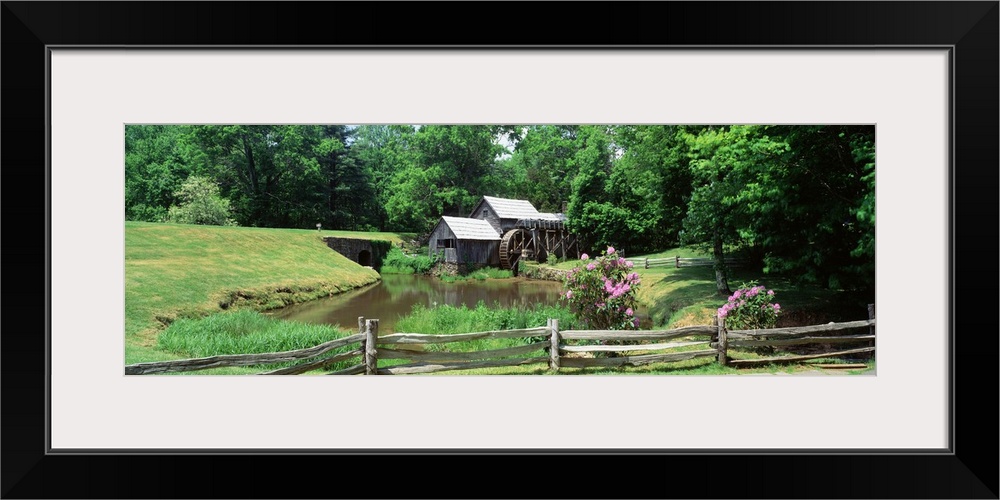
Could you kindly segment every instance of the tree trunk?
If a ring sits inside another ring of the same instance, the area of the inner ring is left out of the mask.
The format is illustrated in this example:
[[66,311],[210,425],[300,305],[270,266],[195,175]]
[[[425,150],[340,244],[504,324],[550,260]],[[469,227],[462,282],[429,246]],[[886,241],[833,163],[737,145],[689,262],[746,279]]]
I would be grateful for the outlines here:
[[714,265],[717,289],[718,293],[724,295],[728,295],[732,294],[728,282],[727,270],[725,265],[723,249],[723,242],[719,231],[717,229],[713,235],[713,251]]

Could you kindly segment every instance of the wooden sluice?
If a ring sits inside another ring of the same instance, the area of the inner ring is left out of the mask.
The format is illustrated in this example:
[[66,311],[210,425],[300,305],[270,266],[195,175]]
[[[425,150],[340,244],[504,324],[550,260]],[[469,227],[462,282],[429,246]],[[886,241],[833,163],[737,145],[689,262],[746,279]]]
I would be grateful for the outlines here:
[[549,254],[555,255],[559,258],[580,258],[580,251],[577,237],[566,228],[564,222],[560,220],[544,219],[522,219],[517,222],[516,227],[530,234],[530,242],[526,242],[525,247],[532,250],[532,257],[542,263]]

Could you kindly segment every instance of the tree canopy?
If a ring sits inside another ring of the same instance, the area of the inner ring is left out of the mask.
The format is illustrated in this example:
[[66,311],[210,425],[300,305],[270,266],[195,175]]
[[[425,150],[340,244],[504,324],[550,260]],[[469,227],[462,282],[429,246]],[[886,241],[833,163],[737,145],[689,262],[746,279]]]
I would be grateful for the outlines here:
[[428,232],[442,215],[466,216],[483,195],[525,199],[544,212],[567,212],[569,227],[581,237],[585,248],[596,249],[612,246],[632,256],[685,244],[700,245],[718,255],[737,253],[762,263],[765,272],[783,274],[838,289],[874,290],[875,164],[875,131],[873,126],[661,125],[434,125],[215,125],[193,126],[129,125],[125,131],[125,213],[128,220],[164,221],[185,204],[183,185],[192,178],[218,187],[218,204],[227,204],[232,221],[245,226],[313,228],[318,223],[331,229]]

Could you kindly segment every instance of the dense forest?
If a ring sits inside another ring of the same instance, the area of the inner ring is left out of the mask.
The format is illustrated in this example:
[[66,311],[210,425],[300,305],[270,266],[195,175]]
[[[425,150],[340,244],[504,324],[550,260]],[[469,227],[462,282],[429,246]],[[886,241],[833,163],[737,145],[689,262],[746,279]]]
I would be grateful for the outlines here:
[[365,231],[428,232],[442,215],[467,216],[482,195],[527,199],[543,212],[566,212],[569,226],[591,249],[610,245],[634,255],[682,245],[700,245],[717,253],[739,253],[763,262],[765,272],[785,274],[832,288],[873,291],[875,274],[875,126],[645,125],[293,125],[223,126],[127,125],[125,132],[125,219],[289,228],[322,228]]

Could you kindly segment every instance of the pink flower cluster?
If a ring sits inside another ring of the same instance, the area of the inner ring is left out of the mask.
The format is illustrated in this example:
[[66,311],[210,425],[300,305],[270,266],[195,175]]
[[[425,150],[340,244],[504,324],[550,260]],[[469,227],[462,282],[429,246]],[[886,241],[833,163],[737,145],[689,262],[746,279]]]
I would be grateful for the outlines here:
[[635,315],[636,302],[635,291],[641,280],[637,272],[632,272],[633,263],[616,254],[617,250],[610,246],[593,260],[588,254],[581,254],[582,267],[576,267],[568,273],[565,282],[566,290],[563,296],[572,310],[576,313],[583,323],[591,327],[601,329],[623,329],[636,328],[639,322]]
[[727,300],[723,306],[717,309],[718,318],[723,319],[732,316],[733,326],[749,328],[767,328],[772,327],[781,308],[779,303],[769,303],[775,294],[773,290],[769,290],[763,286],[755,285],[736,290]]

